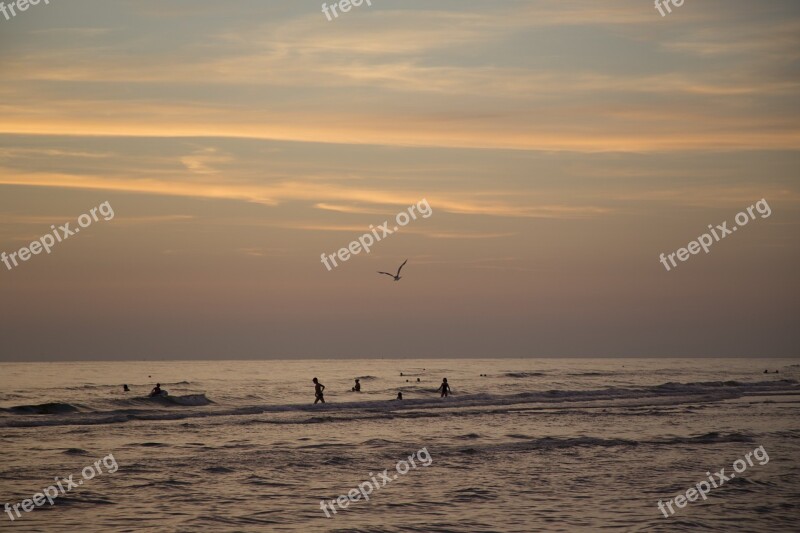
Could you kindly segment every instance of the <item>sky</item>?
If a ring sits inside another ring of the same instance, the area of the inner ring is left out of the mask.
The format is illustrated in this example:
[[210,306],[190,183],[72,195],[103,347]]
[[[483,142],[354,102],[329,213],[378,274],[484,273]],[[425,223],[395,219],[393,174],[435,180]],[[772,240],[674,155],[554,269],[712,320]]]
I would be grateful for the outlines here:
[[[0,23],[0,253],[16,253],[68,222],[81,231],[9,268],[0,262],[0,361],[459,357],[796,357],[800,344],[800,184],[800,6],[796,1],[690,0],[663,16],[647,0],[371,0],[329,21],[316,0],[49,0]],[[384,223],[417,203],[431,211],[328,270],[321,260]],[[748,223],[684,261],[659,260],[690,242],[762,200],[771,214],[756,210]],[[77,219],[103,203],[114,213],[81,228]],[[398,283],[376,271],[393,271],[408,258]]]

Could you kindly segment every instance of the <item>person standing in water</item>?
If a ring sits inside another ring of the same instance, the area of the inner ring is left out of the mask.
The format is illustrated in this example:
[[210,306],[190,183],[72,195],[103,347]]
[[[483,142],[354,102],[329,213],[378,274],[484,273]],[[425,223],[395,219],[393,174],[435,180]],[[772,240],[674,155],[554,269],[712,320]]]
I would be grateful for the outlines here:
[[436,392],[441,391],[441,397],[447,397],[451,390],[446,378],[443,378],[443,381],[441,385],[437,390],[438,391]]
[[315,376],[312,381],[315,385],[315,399],[314,404],[317,404],[319,402],[325,403],[323,393],[325,386],[319,382]]
[[351,390],[354,392],[359,392],[361,391],[361,387],[359,379],[356,378],[354,387]]

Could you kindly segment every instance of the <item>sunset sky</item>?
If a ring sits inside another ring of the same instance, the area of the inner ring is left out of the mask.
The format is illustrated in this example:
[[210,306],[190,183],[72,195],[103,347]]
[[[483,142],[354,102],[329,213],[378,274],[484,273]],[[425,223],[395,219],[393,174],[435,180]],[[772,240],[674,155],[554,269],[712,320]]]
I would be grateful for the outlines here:
[[[50,0],[0,23],[0,252],[11,253],[108,200],[116,213],[10,271],[0,262],[0,361],[96,359],[192,359],[394,357],[797,356],[800,343],[800,5],[794,0],[689,0],[662,18],[650,0],[373,0],[328,22],[317,0]],[[320,253],[333,253],[424,197],[434,211],[329,272],[320,261]],[[675,251],[763,198],[773,210],[667,273],[658,255]],[[409,258],[398,283],[375,271],[393,270]]]

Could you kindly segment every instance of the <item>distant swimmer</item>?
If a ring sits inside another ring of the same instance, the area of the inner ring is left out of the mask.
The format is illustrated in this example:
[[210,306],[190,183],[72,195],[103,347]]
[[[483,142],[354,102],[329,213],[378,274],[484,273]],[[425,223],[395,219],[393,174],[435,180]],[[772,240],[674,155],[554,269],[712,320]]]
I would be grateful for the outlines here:
[[452,392],[446,378],[443,378],[443,381],[441,385],[437,390],[438,391],[436,392],[441,391],[441,397],[447,397],[449,393],[451,393]]
[[353,388],[352,389],[353,392],[360,392],[361,390],[360,380],[359,379],[355,379],[355,384]]
[[130,390],[127,384],[124,384],[123,387],[123,391],[125,392],[129,392]]
[[418,379],[415,381],[420,382],[421,381],[420,378],[416,378]]
[[323,392],[325,388],[324,384],[319,383],[318,379],[315,377],[312,381],[315,385],[315,399],[314,404],[317,404],[319,402],[325,403]]
[[398,269],[396,274],[387,273],[387,272],[378,271],[379,274],[384,274],[394,278],[394,281],[398,281],[401,279],[400,272],[403,267],[408,261],[408,259],[406,259],[400,266]]
[[399,400],[403,400],[403,397],[402,392],[398,392],[397,398],[395,399]]
[[166,395],[166,391],[163,391],[160,386],[160,383],[157,383],[155,387],[152,390],[149,396],[151,397],[160,396]]
[[767,369],[765,369],[764,372],[765,374],[769,373]]

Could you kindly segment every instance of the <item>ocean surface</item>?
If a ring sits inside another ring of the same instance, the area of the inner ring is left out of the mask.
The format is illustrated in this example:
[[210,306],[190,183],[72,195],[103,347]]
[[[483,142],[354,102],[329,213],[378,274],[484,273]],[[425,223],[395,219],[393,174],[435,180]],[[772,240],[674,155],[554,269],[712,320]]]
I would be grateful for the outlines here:
[[[0,364],[0,504],[15,505],[72,475],[76,484],[30,512],[0,513],[0,531],[175,531],[408,532],[659,531],[798,531],[800,511],[800,360],[750,359],[496,359],[488,360],[397,360],[15,363]],[[723,468],[729,478],[735,462],[761,446],[767,455],[707,494],[665,517],[657,503],[677,497]],[[334,499],[373,479],[379,488],[327,517],[319,501]],[[314,405],[313,376],[326,385],[325,404]],[[413,468],[407,459],[424,448],[431,457],[426,467],[418,458]],[[454,394],[444,399],[435,391],[446,376]],[[147,398],[156,381],[170,394],[165,398]],[[350,392],[355,377],[361,379],[362,393]],[[392,482],[378,477],[386,469]]]

